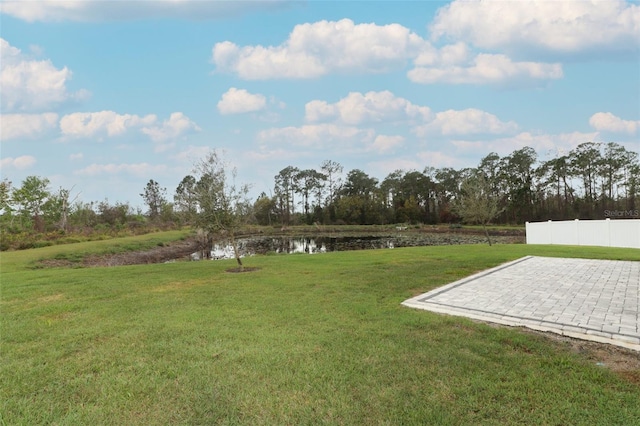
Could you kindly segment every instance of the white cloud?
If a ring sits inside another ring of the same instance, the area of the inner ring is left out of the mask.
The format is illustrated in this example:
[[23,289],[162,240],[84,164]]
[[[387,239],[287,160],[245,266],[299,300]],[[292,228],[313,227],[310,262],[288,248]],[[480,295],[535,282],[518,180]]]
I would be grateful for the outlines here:
[[84,154],[82,153],[75,153],[69,155],[69,159],[72,161],[79,161],[83,159],[84,158]]
[[296,25],[286,41],[278,46],[248,46],[240,47],[229,41],[218,43],[213,47],[212,60],[218,71],[235,73],[241,78],[250,80],[284,78],[315,78],[333,72],[363,72],[367,73],[384,72],[404,65],[407,60],[413,58],[425,45],[426,41],[405,27],[395,24],[381,26],[374,24],[355,24],[351,19],[343,19],[339,21],[322,21]]
[[201,130],[196,123],[191,120],[181,112],[173,112],[168,120],[164,120],[162,124],[142,128],[142,132],[150,137],[155,142],[163,142],[172,139],[176,139],[192,132],[200,131]]
[[207,155],[210,151],[212,147],[206,146],[196,146],[190,145],[185,149],[176,154],[170,157],[182,163],[195,164]]
[[30,168],[36,163],[35,157],[27,155],[22,156],[15,158],[11,157],[3,158],[0,162],[0,166],[4,169],[13,169],[22,170]]
[[262,163],[269,161],[277,161],[279,162],[292,160],[296,160],[305,155],[298,151],[287,149],[270,149],[263,147],[258,151],[250,151],[246,152],[246,156],[248,160],[252,163]]
[[2,89],[0,96],[2,111],[43,111],[69,100],[82,100],[88,96],[88,92],[84,90],[73,93],[68,92],[66,85],[67,81],[71,79],[72,73],[68,68],[57,69],[49,60],[32,60],[22,54],[20,50],[12,46],[5,40],[0,38],[0,55],[2,59],[0,67],[0,85]]
[[429,107],[418,106],[403,98],[399,97],[388,91],[372,92],[364,94],[357,92],[352,92],[346,97],[333,104],[317,100],[307,103],[305,107],[305,117],[307,121],[314,122],[337,119],[343,123],[353,125],[375,122],[393,122],[409,120],[415,120],[422,121],[427,119],[432,115]]
[[403,26],[396,24],[382,26],[373,24],[356,24],[347,18],[339,21],[323,21],[298,25],[293,30],[286,41],[277,46],[239,46],[230,41],[218,42],[213,49],[212,59],[217,71],[237,74],[241,78],[251,80],[285,78],[294,79],[315,78],[329,74],[345,72],[372,73],[386,72],[404,67],[409,60],[413,61],[415,67],[406,74],[414,83],[485,84],[516,86],[563,78],[562,64],[531,61],[516,61],[502,53],[473,52],[466,42],[461,41],[438,48]]
[[154,115],[149,115],[142,117],[137,115],[125,114],[119,114],[113,111],[102,111],[83,113],[79,112],[66,115],[60,120],[60,128],[63,135],[71,137],[81,137],[112,136],[122,135],[131,128],[153,125],[158,118]]
[[10,45],[4,38],[0,38],[0,55],[2,58],[4,63],[13,63],[20,62],[22,55],[20,49]]
[[367,173],[371,173],[371,175],[377,176],[382,180],[391,173],[400,170],[406,171],[413,170],[420,170],[424,168],[424,164],[415,158],[408,159],[408,158],[397,158],[388,158],[378,161],[372,161],[367,163]]
[[71,21],[88,22],[153,18],[173,18],[198,20],[209,19],[217,19],[276,8],[286,7],[291,1],[273,0],[249,1],[216,1],[182,0],[133,1],[75,0],[41,0],[37,1],[23,0],[13,0],[0,2],[0,12],[29,22],[42,21]]
[[217,107],[220,113],[224,115],[231,114],[236,114],[259,111],[265,108],[266,104],[266,97],[260,94],[252,94],[244,89],[239,89],[232,87],[222,95],[222,99],[218,102]]
[[127,163],[115,164],[98,164],[94,163],[82,169],[73,172],[78,175],[87,176],[126,174],[138,177],[144,177],[164,173],[168,168],[164,165],[152,165],[148,163],[135,163],[131,164]]
[[589,141],[598,141],[600,138],[598,132],[587,133],[577,132],[554,134],[538,134],[530,132],[522,132],[512,136],[482,141],[467,141],[463,140],[451,141],[460,154],[473,153],[480,155],[485,155],[490,152],[495,152],[501,155],[507,155],[518,149],[528,146],[532,148],[540,155],[551,152],[554,153],[560,151],[567,152],[573,149],[582,143]]
[[[432,67],[426,67],[418,66],[407,73],[408,78],[415,83],[430,84],[438,83],[461,84],[493,84],[500,85],[519,84],[523,81],[540,81],[563,78],[562,66],[557,63],[523,62],[514,62],[504,54],[489,54],[483,53],[477,55],[471,62],[465,65],[444,65],[438,64]],[[419,57],[416,63],[426,63],[427,59]]]
[[599,112],[591,116],[589,123],[593,128],[599,131],[604,131],[618,133],[622,133],[635,134],[640,128],[640,120],[624,120],[608,112]]
[[4,141],[12,139],[25,138],[32,138],[43,135],[47,132],[56,128],[58,123],[58,115],[54,113],[45,113],[41,114],[4,114],[0,115],[0,140]]
[[505,122],[501,121],[497,116],[481,110],[472,108],[463,110],[449,110],[437,113],[434,120],[424,125],[415,127],[413,130],[418,136],[422,137],[433,134],[450,135],[489,134],[502,134],[516,132],[519,126],[513,121]]
[[462,63],[467,61],[471,53],[469,48],[464,42],[459,42],[454,44],[444,46],[439,49],[429,44],[425,46],[419,54],[414,60],[414,64],[417,66],[443,66]]
[[628,51],[637,52],[640,44],[640,7],[623,0],[557,1],[525,0],[514,1],[490,0],[457,0],[440,9],[430,26],[433,39],[445,38],[466,41],[480,48],[516,51],[529,48],[533,50],[560,53],[582,52],[591,50],[602,51]]
[[418,151],[410,158],[390,158],[378,161],[371,162],[367,164],[377,176],[385,177],[396,170],[410,171],[411,170],[424,170],[425,166],[439,168],[446,167],[461,168],[469,165],[459,157],[447,154],[441,151]]
[[362,142],[373,142],[374,134],[373,130],[367,129],[361,129],[350,126],[341,126],[333,124],[318,124],[316,125],[306,125],[299,127],[293,127],[275,128],[264,130],[258,133],[258,141],[262,143],[282,143],[296,146],[300,146],[322,148],[335,143],[345,143],[343,144]]
[[405,138],[401,136],[397,135],[393,136],[385,135],[377,135],[370,149],[379,153],[384,153],[392,151],[395,148],[403,145]]
[[463,167],[468,166],[460,157],[455,155],[451,155],[441,151],[421,151],[416,154],[416,158],[420,159],[419,163],[422,167],[426,166],[439,168],[446,167],[459,168]]
[[[201,130],[196,124],[181,112],[173,112],[168,119],[159,124],[157,115],[151,114],[143,116],[128,114],[119,114],[113,111],[99,111],[101,112],[74,113],[66,115],[60,120],[60,129],[63,136],[72,138],[93,137],[99,138],[120,136],[133,129],[138,131],[150,137],[154,142],[160,143],[176,139],[192,132]],[[160,146],[158,150],[163,150],[164,146]]]

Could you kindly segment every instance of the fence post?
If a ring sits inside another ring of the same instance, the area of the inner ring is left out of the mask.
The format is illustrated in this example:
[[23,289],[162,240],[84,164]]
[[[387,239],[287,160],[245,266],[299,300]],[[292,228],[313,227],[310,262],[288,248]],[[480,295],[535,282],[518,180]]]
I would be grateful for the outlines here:
[[580,226],[579,219],[575,219],[575,237],[576,245],[580,245]]
[[610,247],[611,247],[611,229],[610,218],[606,218],[607,230],[607,246]]

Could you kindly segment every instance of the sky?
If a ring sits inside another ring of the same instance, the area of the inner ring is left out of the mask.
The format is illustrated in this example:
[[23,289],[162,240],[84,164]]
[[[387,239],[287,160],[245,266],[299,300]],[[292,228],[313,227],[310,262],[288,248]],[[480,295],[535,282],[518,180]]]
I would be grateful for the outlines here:
[[422,171],[427,167],[473,168],[490,152],[505,156],[528,145],[536,150],[541,161],[565,154],[582,142],[615,142],[640,153],[640,2],[619,0],[419,1],[206,1],[200,0],[76,1],[0,1],[0,174],[17,186],[30,174],[50,179],[50,190],[72,189],[72,196],[84,202],[109,200],[144,207],[141,194],[151,178],[165,188],[170,202],[178,184],[211,149],[217,150],[237,172],[237,182],[251,185],[251,197],[273,193],[274,176],[287,166],[318,170],[325,160],[339,162],[346,172],[357,168],[382,181],[393,170]]

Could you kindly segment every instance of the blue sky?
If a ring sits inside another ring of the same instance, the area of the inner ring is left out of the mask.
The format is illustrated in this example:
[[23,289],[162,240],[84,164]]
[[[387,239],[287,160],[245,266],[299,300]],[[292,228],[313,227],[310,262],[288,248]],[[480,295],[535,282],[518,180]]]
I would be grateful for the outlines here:
[[472,167],[492,151],[504,156],[527,145],[535,149],[541,161],[565,153],[584,141],[618,142],[633,151],[640,152],[640,4],[635,1],[608,0],[435,1],[388,2],[278,1],[232,2],[187,0],[115,1],[0,1],[1,107],[0,149],[1,175],[18,186],[27,175],[49,177],[52,189],[73,188],[82,201],[123,201],[142,207],[141,193],[150,178],[160,183],[171,199],[177,185],[209,149],[224,150],[224,156],[238,171],[239,182],[252,184],[252,196],[273,190],[274,176],[284,167],[319,168],[324,159],[340,162],[346,172],[358,168],[381,180],[396,169],[422,171],[426,167]]

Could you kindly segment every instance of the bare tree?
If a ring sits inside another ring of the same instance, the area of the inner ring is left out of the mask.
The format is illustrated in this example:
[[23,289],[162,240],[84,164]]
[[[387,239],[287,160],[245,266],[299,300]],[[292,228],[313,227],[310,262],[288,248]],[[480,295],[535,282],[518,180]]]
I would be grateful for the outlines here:
[[327,179],[328,186],[327,188],[328,192],[327,205],[331,204],[335,199],[336,194],[340,188],[341,182],[341,174],[343,171],[343,166],[337,162],[329,160],[325,160],[321,165],[321,169],[324,173]]
[[61,216],[59,226],[62,231],[66,233],[68,226],[68,221],[70,206],[80,197],[80,192],[70,201],[71,193],[75,187],[75,185],[70,189],[60,188],[57,196],[60,200],[60,204]]
[[235,168],[231,168],[217,152],[212,150],[202,160],[195,164],[193,172],[197,180],[194,193],[198,206],[198,210],[196,218],[196,224],[208,237],[209,245],[215,236],[224,238],[232,245],[238,266],[242,270],[243,266],[236,240],[236,235],[249,216],[250,203],[247,196],[249,189],[248,185],[237,185],[235,181],[237,172]]

